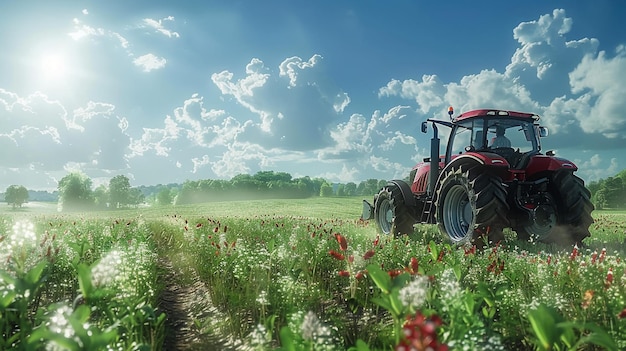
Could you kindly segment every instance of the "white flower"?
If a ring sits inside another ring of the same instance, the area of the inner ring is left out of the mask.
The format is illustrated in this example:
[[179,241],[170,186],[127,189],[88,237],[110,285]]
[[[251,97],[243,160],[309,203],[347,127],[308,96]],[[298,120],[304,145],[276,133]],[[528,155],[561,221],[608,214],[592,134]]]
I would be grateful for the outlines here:
[[428,278],[424,276],[416,276],[408,285],[402,288],[399,292],[399,298],[402,303],[405,307],[419,307],[425,302],[427,293],[428,283]]
[[303,339],[308,340],[313,340],[316,336],[320,335],[321,329],[322,329],[322,325],[314,312],[310,311],[305,315],[303,320],[301,328],[302,334]]

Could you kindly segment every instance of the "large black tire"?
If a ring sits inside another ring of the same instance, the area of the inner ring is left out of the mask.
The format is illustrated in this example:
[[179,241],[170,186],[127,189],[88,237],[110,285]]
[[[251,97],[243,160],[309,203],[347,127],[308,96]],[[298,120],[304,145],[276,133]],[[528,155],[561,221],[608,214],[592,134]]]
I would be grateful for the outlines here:
[[481,167],[475,167],[465,172],[460,168],[452,169],[445,173],[436,190],[436,217],[440,233],[447,235],[452,243],[462,245],[470,243],[482,247],[486,244],[496,244],[504,239],[502,229],[508,225],[507,216],[509,209],[506,199],[507,193],[499,177],[487,172]]
[[374,208],[374,218],[381,233],[389,235],[399,236],[403,234],[412,234],[414,230],[413,226],[416,222],[404,200],[400,188],[394,184],[389,184],[382,188],[376,197]]
[[557,226],[549,233],[541,239],[541,241],[563,245],[567,245],[582,244],[582,240],[590,236],[589,227],[593,222],[592,213],[594,206],[590,199],[591,195],[588,189],[584,185],[584,181],[580,178],[574,175],[572,171],[558,171],[551,177],[549,190],[554,198],[557,206]]

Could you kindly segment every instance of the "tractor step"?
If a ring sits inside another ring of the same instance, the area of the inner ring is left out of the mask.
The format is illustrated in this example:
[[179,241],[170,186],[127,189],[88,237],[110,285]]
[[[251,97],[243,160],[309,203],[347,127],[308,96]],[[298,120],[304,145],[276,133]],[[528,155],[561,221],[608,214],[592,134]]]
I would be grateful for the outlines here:
[[423,210],[421,214],[420,221],[420,223],[434,223],[433,213],[432,212],[434,208],[432,199],[428,199],[424,201],[424,205]]

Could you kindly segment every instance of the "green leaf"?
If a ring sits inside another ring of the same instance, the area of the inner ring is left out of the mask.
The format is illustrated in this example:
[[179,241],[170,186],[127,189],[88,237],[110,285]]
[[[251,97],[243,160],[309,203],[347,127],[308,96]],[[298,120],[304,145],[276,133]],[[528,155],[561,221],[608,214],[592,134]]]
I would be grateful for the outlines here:
[[46,260],[43,260],[27,272],[26,276],[24,278],[29,285],[33,288],[40,284],[42,277],[43,270],[45,269],[48,263]]
[[554,310],[549,308],[542,304],[540,304],[537,308],[528,312],[528,317],[534,333],[539,341],[539,345],[542,350],[550,350],[555,343],[559,340],[561,333],[557,325],[557,320],[561,318]]
[[90,298],[94,288],[92,284],[92,280],[91,269],[86,265],[81,263],[77,267],[79,284],[80,290],[84,298],[86,299]]
[[349,348],[348,351],[370,351],[369,345],[367,343],[360,339],[358,339],[355,346]]
[[296,346],[294,340],[294,336],[292,332],[289,327],[286,326],[280,329],[280,339],[282,346],[280,350],[289,351],[296,351]]
[[392,284],[391,278],[388,273],[382,270],[379,265],[373,264],[367,265],[368,274],[377,286],[383,293],[388,294],[391,292]]

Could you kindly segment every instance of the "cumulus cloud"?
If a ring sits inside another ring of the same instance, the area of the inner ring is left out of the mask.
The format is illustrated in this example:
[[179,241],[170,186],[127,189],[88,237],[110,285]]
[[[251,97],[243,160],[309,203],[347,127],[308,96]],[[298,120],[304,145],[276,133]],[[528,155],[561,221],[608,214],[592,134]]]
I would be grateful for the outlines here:
[[234,81],[234,74],[228,71],[212,74],[211,79],[224,95],[230,95],[241,105],[257,116],[259,120],[252,120],[244,131],[245,139],[259,144],[265,148],[275,148],[295,150],[313,150],[328,145],[327,131],[334,121],[340,119],[341,112],[349,102],[348,95],[335,86],[326,75],[322,65],[323,59],[320,55],[313,55],[307,62],[297,57],[286,58],[279,66],[278,75],[270,69],[259,59],[252,59],[245,69],[246,77]]
[[140,56],[133,60],[133,62],[136,66],[141,67],[144,72],[149,72],[153,70],[157,70],[165,67],[166,62],[166,58],[159,57],[151,53]]
[[125,156],[130,137],[125,133],[126,119],[115,114],[115,107],[109,104],[91,102],[70,112],[58,101],[49,99],[45,94],[37,93],[23,97],[0,89],[0,107],[4,108],[2,120],[3,128],[0,134],[0,142],[3,152],[0,157],[0,172],[7,175],[7,180],[17,177],[12,183],[19,183],[19,172],[10,171],[23,168],[30,169],[29,174],[37,178],[37,183],[47,183],[59,174],[63,174],[68,164],[72,164],[84,171],[113,171],[126,169]]

